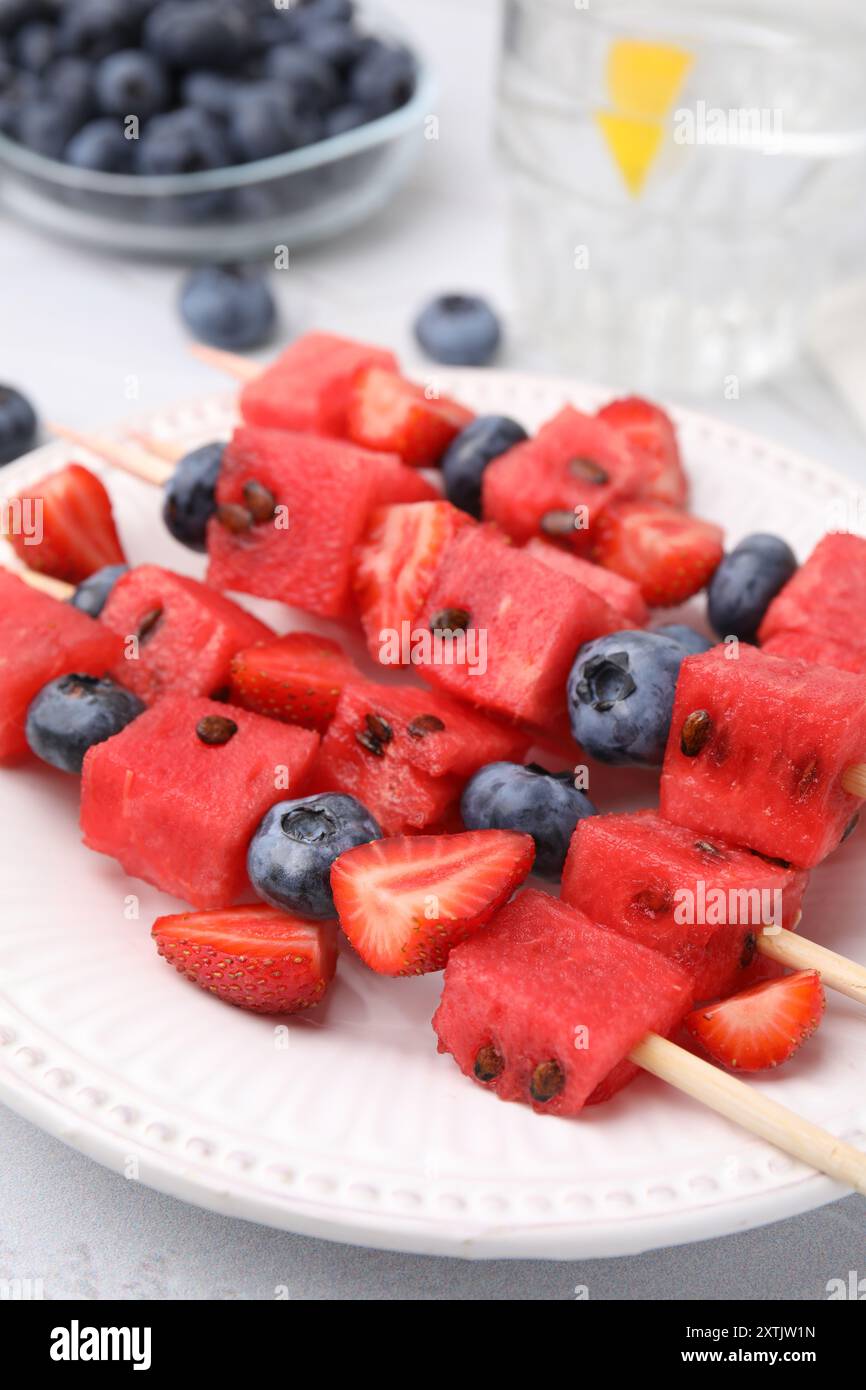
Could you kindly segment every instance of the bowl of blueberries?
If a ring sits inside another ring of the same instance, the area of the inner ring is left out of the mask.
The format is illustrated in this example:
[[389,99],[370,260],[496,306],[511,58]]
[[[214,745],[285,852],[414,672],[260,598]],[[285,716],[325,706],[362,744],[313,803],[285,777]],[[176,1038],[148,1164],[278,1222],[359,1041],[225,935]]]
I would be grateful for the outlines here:
[[8,209],[42,227],[122,252],[209,259],[252,253],[283,244],[296,246],[337,234],[380,209],[407,178],[422,147],[424,121],[434,99],[432,76],[390,20],[351,0],[0,0],[0,200]]

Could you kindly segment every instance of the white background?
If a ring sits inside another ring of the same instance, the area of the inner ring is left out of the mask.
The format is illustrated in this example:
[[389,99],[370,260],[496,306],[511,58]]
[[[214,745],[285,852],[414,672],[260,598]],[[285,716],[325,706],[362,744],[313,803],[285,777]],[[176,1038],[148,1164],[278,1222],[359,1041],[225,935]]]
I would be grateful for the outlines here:
[[[759,1232],[629,1259],[557,1265],[539,1262],[475,1264],[358,1250],[289,1236],[195,1210],[108,1173],[0,1108],[0,1278],[42,1278],[47,1298],[272,1298],[280,1285],[294,1298],[491,1298],[572,1299],[575,1285],[588,1285],[590,1298],[823,1298],[828,1279],[866,1272],[863,1201],[856,1198]],[[488,294],[508,316],[500,195],[490,143],[491,98],[495,72],[497,6],[490,0],[400,0],[399,15],[420,35],[441,77],[440,140],[428,143],[414,184],[377,220],[322,249],[294,257],[291,270],[275,277],[285,337],[316,325],[380,341],[397,349],[407,363],[417,360],[409,328],[414,311],[433,292],[466,289]],[[175,303],[183,270],[100,259],[0,219],[0,380],[22,387],[45,416],[89,428],[221,387],[223,383],[188,357]],[[864,439],[815,366],[804,356],[783,378],[729,401],[720,396],[698,404],[866,479]],[[501,365],[534,366],[526,348],[511,337]]]

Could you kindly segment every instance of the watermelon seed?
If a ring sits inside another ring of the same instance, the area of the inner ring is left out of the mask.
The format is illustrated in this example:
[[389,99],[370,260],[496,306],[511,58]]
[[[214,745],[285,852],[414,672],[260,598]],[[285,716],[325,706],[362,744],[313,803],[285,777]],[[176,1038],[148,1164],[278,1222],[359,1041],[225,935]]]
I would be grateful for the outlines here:
[[727,858],[724,852],[710,842],[703,840],[697,840],[694,844],[694,849],[698,852],[714,858],[723,860]]
[[680,744],[683,755],[690,757],[696,757],[702,750],[712,734],[712,723],[709,713],[705,710],[697,710],[688,715],[682,726]]
[[143,641],[153,633],[162,616],[163,611],[161,607],[157,607],[144,614],[139,623],[137,635],[139,641]]
[[384,757],[384,747],[381,741],[367,728],[361,730],[357,730],[355,734],[356,741],[367,751],[377,757]]
[[610,479],[607,471],[590,458],[578,457],[571,460],[568,465],[569,470],[573,476],[583,479],[594,484],[601,485],[608,483]]
[[223,527],[233,534],[240,534],[251,529],[253,524],[253,513],[245,507],[232,503],[218,505],[216,515],[218,520]]
[[249,480],[243,486],[242,491],[245,503],[254,520],[258,523],[263,523],[272,519],[276,510],[276,499],[271,491],[255,480]]
[[743,948],[740,960],[740,966],[744,969],[751,965],[757,950],[757,942],[755,932],[749,932],[744,940]]
[[421,714],[412,719],[407,726],[407,733],[413,738],[417,739],[422,738],[429,733],[443,731],[446,727],[443,721],[437,716],[433,714]]
[[537,1102],[544,1103],[552,1099],[565,1087],[565,1076],[559,1064],[554,1059],[539,1064],[533,1073],[530,1086],[531,1097]]
[[650,916],[654,916],[669,912],[673,905],[673,899],[669,888],[650,886],[635,894],[632,900],[632,906]]
[[855,830],[859,821],[859,811],[853,817],[846,826],[840,843],[844,843]]
[[483,1082],[490,1082],[496,1079],[502,1072],[504,1068],[504,1060],[492,1045],[488,1044],[480,1048],[476,1056],[474,1067],[474,1073],[477,1079]]
[[393,740],[393,731],[391,727],[383,717],[374,713],[368,713],[365,717],[366,728],[372,736],[382,745],[386,745]]
[[442,610],[433,617],[430,622],[430,629],[434,632],[441,632],[444,636],[457,631],[466,630],[470,622],[470,615],[468,611],[461,608],[455,607]]
[[576,523],[576,516],[574,510],[555,509],[545,513],[540,520],[540,528],[545,534],[555,537],[562,537],[571,535],[577,528]]
[[238,731],[238,726],[233,720],[221,715],[206,715],[196,725],[196,732],[199,739],[208,746],[220,746],[226,744]]

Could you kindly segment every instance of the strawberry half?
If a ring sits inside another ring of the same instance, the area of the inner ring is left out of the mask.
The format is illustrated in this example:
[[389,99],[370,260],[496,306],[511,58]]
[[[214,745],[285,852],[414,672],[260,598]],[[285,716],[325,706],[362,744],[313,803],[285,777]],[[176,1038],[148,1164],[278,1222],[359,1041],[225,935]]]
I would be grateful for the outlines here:
[[639,455],[644,466],[644,479],[639,489],[639,496],[678,507],[685,506],[688,496],[688,484],[681,460],[675,426],[665,411],[658,406],[639,397],[633,396],[612,401],[598,411],[598,416],[624,438]]
[[372,450],[397,453],[407,465],[419,467],[436,465],[454,438],[475,418],[472,412],[447,396],[429,398],[424,388],[380,367],[371,367],[360,374],[353,387],[348,413],[347,434],[353,442]]
[[271,641],[261,642],[238,652],[232,660],[229,691],[230,702],[271,718],[324,732],[333,716],[344,685],[359,676],[357,669],[336,641],[312,633],[294,632]]
[[376,972],[388,975],[413,975],[443,969],[451,949],[483,925],[530,871],[536,850],[531,836],[510,831],[485,830],[439,836],[401,836],[374,842],[345,852],[332,866],[331,883],[341,927],[360,956]]
[[723,532],[718,526],[661,504],[635,501],[618,503],[607,509],[598,520],[594,557],[597,563],[637,583],[646,602],[652,606],[667,607],[682,603],[706,585],[723,557]]
[[362,622],[371,654],[378,660],[381,647],[380,633],[385,629],[400,634],[402,621],[413,622],[425,603],[443,552],[457,530],[474,521],[468,515],[444,500],[393,506],[379,509],[373,513],[366,535],[356,551],[353,581],[358,598]]
[[151,932],[160,955],[196,985],[241,1008],[258,1013],[292,1013],[320,1003],[334,975],[337,955],[334,923],[310,922],[263,904],[249,904],[233,908],[162,916],[156,920]]
[[686,1027],[712,1058],[731,1070],[756,1071],[774,1067],[787,1060],[816,1030],[820,1023],[825,1005],[824,993],[818,971],[801,971],[789,976],[763,983],[716,1004],[696,1010],[685,1018]]
[[110,498],[100,479],[84,466],[72,463],[24,490],[5,506],[3,530],[19,557],[29,568],[76,585],[104,566],[126,563],[114,521]]

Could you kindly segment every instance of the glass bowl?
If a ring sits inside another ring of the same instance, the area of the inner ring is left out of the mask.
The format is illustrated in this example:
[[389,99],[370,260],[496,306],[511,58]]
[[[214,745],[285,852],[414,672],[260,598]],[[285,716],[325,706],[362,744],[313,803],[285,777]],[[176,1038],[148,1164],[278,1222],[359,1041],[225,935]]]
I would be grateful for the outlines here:
[[121,175],[82,170],[41,155],[0,134],[0,207],[62,238],[71,237],[114,252],[190,260],[224,259],[270,251],[283,243],[292,249],[341,233],[381,209],[409,176],[423,147],[423,122],[435,105],[435,81],[422,56],[397,28],[372,11],[363,11],[369,31],[411,47],[418,74],[414,94],[406,105],[361,127],[279,156],[217,170],[166,176]]

